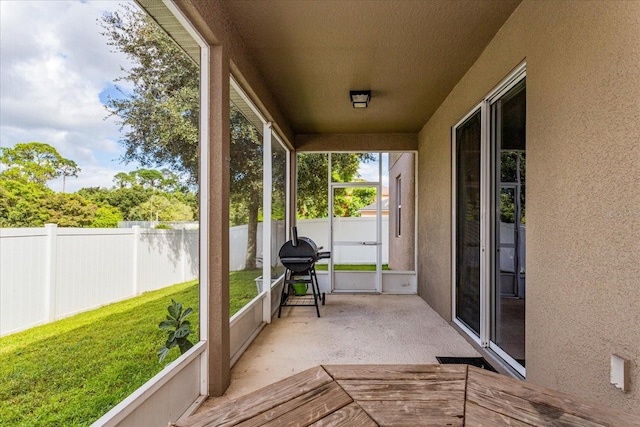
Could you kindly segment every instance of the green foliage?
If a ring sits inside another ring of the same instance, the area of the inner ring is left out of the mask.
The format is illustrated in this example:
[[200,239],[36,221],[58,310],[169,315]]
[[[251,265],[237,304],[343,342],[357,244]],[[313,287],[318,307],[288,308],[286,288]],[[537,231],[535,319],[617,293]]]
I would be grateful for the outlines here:
[[191,207],[174,198],[169,194],[154,194],[146,201],[130,210],[129,217],[132,220],[143,221],[147,220],[152,221],[193,221],[193,212]]
[[47,223],[54,223],[62,227],[89,227],[95,222],[98,206],[77,194],[55,193],[43,184],[31,182],[23,179],[8,179],[4,176],[0,176],[0,227],[40,227]]
[[[524,184],[526,181],[526,152],[516,150],[512,151],[501,151],[500,177],[501,183],[513,183],[519,188],[520,202],[520,222],[522,225],[526,224],[526,211],[525,206],[526,187]],[[499,209],[500,211],[500,221],[507,223],[515,223],[515,202],[512,197],[504,192],[501,192]],[[515,195],[515,187],[512,194]]]
[[[298,217],[302,219],[309,218],[324,218],[328,216],[328,197],[327,193],[328,183],[328,154],[298,153],[297,205]],[[333,153],[332,158],[332,182],[351,182],[359,180],[358,169],[361,162],[368,162],[374,159],[370,153]],[[358,191],[350,196],[338,194],[339,197],[346,196],[337,200],[340,207],[338,211],[345,216],[357,216],[357,209],[374,202],[365,192]],[[349,208],[348,203],[358,203],[358,208]]]
[[97,208],[94,219],[90,227],[95,228],[117,228],[118,222],[123,221],[122,213],[116,208],[112,206],[108,205],[104,205]]
[[169,313],[164,320],[160,322],[158,326],[160,330],[165,330],[167,334],[167,338],[165,343],[158,351],[158,360],[162,363],[172,348],[177,346],[182,354],[189,350],[193,345],[188,338],[191,333],[191,325],[189,321],[184,319],[192,313],[193,309],[189,308],[183,311],[182,304],[172,299],[171,304],[167,309]]
[[[153,195],[153,191],[135,185],[132,189],[126,187],[113,189],[97,188],[85,188],[78,191],[79,194],[93,201],[94,203],[113,206],[119,210],[124,220],[132,220],[131,211],[141,204],[147,201]],[[149,219],[148,214],[144,220]]]
[[42,184],[33,183],[23,179],[10,179],[6,176],[0,175],[0,227],[24,227],[43,226],[50,217],[50,214],[44,206],[44,199],[51,196],[53,192]]
[[48,210],[49,216],[45,223],[54,223],[61,227],[90,227],[93,223],[95,219],[95,213],[98,207],[78,194],[52,193],[43,200],[43,207]]
[[360,216],[358,210],[375,202],[376,198],[376,190],[373,188],[363,187],[365,188],[356,187],[352,188],[335,188],[334,207],[334,214],[339,217],[356,217]]
[[198,176],[199,71],[197,66],[171,38],[146,14],[129,6],[124,6],[122,10],[107,14],[102,19],[100,23],[104,30],[103,34],[109,39],[109,44],[127,55],[134,65],[119,80],[128,82],[134,86],[131,94],[123,93],[123,97],[108,99],[106,108],[119,119],[124,138],[120,141],[126,151],[123,157],[124,161],[137,161],[144,166],[170,165],[171,169],[186,174],[191,184],[196,184]]
[[188,187],[180,182],[180,177],[166,168],[161,170],[147,169],[142,168],[128,173],[120,172],[114,176],[113,180],[117,188],[132,188],[139,186],[144,189],[157,190],[167,192],[188,192]]
[[16,180],[23,179],[30,182],[40,184],[44,184],[48,181],[58,177],[76,176],[81,170],[74,161],[62,157],[55,148],[47,144],[39,142],[30,142],[28,143],[20,143],[11,148],[7,147],[0,147],[0,164],[4,167],[1,174],[10,179]]

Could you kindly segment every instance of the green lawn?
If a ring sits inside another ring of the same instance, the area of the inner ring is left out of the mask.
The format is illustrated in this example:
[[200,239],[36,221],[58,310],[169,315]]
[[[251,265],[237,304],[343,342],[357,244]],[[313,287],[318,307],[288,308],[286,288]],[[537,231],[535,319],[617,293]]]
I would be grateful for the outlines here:
[[[376,271],[376,266],[373,264],[362,265],[360,264],[334,264],[334,271]],[[328,264],[316,264],[315,267],[317,271],[328,271]],[[382,270],[387,271],[389,269],[387,264],[382,264]]]
[[[198,334],[198,282],[188,282],[144,294],[140,296],[15,334],[0,338],[0,426],[88,426],[159,372],[165,365],[179,357],[179,349],[173,349],[163,364],[159,363],[156,354],[166,335],[156,326],[164,318],[172,298],[187,307],[193,307],[194,313],[189,316],[194,331],[192,342],[196,342]],[[254,278],[261,274],[259,270],[232,273],[230,279],[230,310],[232,315],[258,294]]]

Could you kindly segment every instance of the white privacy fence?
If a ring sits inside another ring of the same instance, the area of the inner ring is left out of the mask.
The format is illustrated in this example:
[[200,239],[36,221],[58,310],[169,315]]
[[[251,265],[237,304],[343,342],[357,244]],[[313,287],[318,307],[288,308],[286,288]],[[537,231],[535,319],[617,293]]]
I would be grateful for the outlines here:
[[198,230],[162,230],[133,228],[129,229],[102,229],[58,228],[54,225],[48,225],[43,228],[0,229],[0,336],[138,295],[142,293],[197,278],[199,269]]
[[[0,228],[0,336],[26,329],[164,287],[198,278],[199,262],[199,229],[168,230],[146,229],[137,227],[112,229],[59,228],[54,225],[48,225],[43,228]],[[360,218],[338,218],[334,228],[342,240],[375,240],[375,218]],[[246,225],[230,228],[230,271],[245,269],[248,230]],[[312,239],[328,251],[328,219],[298,220],[298,234]],[[335,263],[362,264],[375,262],[374,247],[365,248],[344,247],[335,249],[332,257]],[[273,237],[271,244],[272,262],[276,263],[279,249],[285,241],[284,221],[274,221],[272,225]],[[382,217],[383,264],[388,262],[388,217]],[[257,257],[262,260],[262,222],[257,229]]]
[[[376,217],[347,217],[345,218],[334,218],[334,240],[355,242],[360,241],[374,241],[376,236]],[[376,264],[376,251],[375,246],[335,246],[331,255],[334,264]],[[297,220],[298,235],[308,237],[318,245],[323,247],[325,251],[330,249],[328,230],[329,226],[329,218]],[[388,264],[389,256],[389,216],[381,216],[381,222],[382,264]]]
[[[370,241],[375,240],[376,232],[376,217],[348,217],[348,218],[334,218],[334,233],[337,239],[345,241]],[[248,233],[248,225],[230,227],[230,271],[238,271],[245,268]],[[374,264],[376,260],[375,246],[366,246],[360,247],[348,246],[346,247],[335,247],[332,255],[333,263],[338,264]],[[305,219],[297,221],[298,235],[310,238],[327,252],[330,248],[328,231],[329,227],[329,218],[320,219]],[[286,231],[284,221],[273,221],[271,249],[272,253],[272,264],[276,264],[278,260],[277,256],[280,248],[285,242]],[[389,232],[388,217],[383,216],[381,220],[382,230],[382,264],[388,264]],[[256,255],[259,260],[263,258],[262,232],[264,223],[259,223],[257,230],[257,248]],[[326,263],[326,260],[320,262]]]

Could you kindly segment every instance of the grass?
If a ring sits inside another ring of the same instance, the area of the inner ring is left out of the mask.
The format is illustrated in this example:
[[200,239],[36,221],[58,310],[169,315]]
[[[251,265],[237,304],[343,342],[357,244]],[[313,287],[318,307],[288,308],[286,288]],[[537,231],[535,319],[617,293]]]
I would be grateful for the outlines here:
[[[164,341],[165,333],[156,326],[164,318],[171,299],[181,302],[185,308],[192,307],[195,312],[188,317],[192,324],[192,342],[196,342],[198,335],[198,283],[193,281],[169,287],[25,331],[0,338],[0,426],[55,426],[62,425],[85,426],[92,423],[155,375],[167,364],[179,357],[179,350],[173,349],[162,365],[158,362],[157,351]],[[254,280],[262,271],[258,270],[232,273],[230,277],[230,311],[232,315],[258,294]]]
[[[376,271],[376,266],[373,264],[368,264],[364,265],[358,264],[334,264],[334,271]],[[316,264],[315,267],[317,271],[328,271],[328,264]],[[387,264],[382,264],[382,270],[386,271],[390,269]]]
[[258,293],[255,278],[262,275],[262,269],[257,269],[253,270],[247,270],[234,272],[230,274],[230,316],[232,316],[254,298],[258,295]]

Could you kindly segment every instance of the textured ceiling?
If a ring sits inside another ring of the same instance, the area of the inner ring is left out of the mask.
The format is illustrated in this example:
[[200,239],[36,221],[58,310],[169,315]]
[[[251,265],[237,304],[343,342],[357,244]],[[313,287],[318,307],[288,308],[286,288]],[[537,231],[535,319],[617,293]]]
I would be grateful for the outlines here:
[[[225,0],[224,4],[237,31],[295,133],[379,133],[419,131],[517,6],[521,0],[274,0],[265,1],[244,0]],[[348,95],[351,89],[371,89],[372,101],[367,109],[353,109]]]

